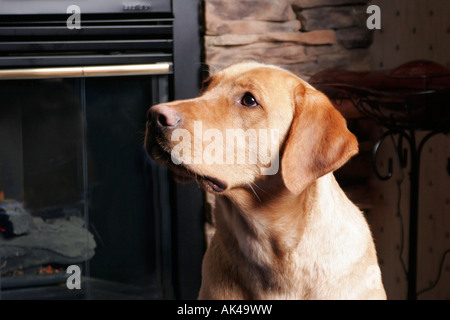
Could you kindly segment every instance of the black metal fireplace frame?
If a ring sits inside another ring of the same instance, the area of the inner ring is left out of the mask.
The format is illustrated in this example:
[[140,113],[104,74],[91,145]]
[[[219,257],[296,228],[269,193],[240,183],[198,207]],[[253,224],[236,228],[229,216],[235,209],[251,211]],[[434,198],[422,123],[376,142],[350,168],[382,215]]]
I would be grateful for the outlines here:
[[[72,56],[60,54],[68,49],[83,50],[82,43],[75,46],[71,43],[66,48],[50,43],[40,44],[43,50],[55,49],[51,57],[32,54],[27,56],[20,51],[27,47],[32,50],[37,45],[31,41],[27,44],[12,43],[4,38],[12,35],[10,29],[2,28],[2,22],[11,23],[11,17],[0,16],[0,41],[8,42],[8,52],[19,52],[21,55],[11,55],[6,51],[0,52],[0,71],[24,68],[71,67],[75,69],[81,65],[85,67],[75,71],[84,74],[91,67],[114,65],[122,67],[132,64],[148,65],[162,62],[170,64],[169,78],[170,84],[169,99],[184,99],[196,96],[200,88],[201,77],[200,0],[170,0],[173,12],[156,15],[152,13],[130,12],[108,15],[113,19],[148,20],[150,28],[157,32],[156,41],[136,44],[133,51],[117,54],[110,52],[102,56],[95,56],[90,53]],[[159,284],[160,298],[175,299],[191,299],[196,298],[201,279],[201,263],[205,247],[203,224],[203,194],[196,184],[179,185],[172,180],[169,173],[162,168],[157,168],[153,174],[160,177],[161,188],[157,198],[159,207],[162,213],[158,222],[164,227],[160,231],[160,240],[158,244],[160,256]],[[99,50],[111,50],[110,39],[97,42]],[[38,19],[45,20],[66,19],[67,15],[42,15]],[[40,27],[35,33],[27,36],[32,37],[45,37],[48,30]],[[91,14],[84,17],[95,25],[97,20],[103,14]],[[151,24],[155,16],[164,19],[163,23]],[[56,38],[67,35],[67,31],[62,28]],[[31,22],[32,18],[26,16],[25,21]],[[165,36],[171,36],[172,40],[167,40]],[[124,33],[117,29],[114,33]],[[21,26],[13,32],[18,32]],[[129,28],[133,28],[132,21]],[[106,30],[109,24],[105,24]]]

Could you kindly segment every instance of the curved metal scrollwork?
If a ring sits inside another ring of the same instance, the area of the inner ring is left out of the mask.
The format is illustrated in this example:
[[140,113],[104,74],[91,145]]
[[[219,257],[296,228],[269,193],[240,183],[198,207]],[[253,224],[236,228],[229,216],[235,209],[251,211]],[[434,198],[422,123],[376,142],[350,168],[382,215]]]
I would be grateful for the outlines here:
[[[407,149],[403,149],[403,137],[407,140],[410,146],[414,142],[409,135],[402,131],[392,130],[388,130],[380,136],[373,149],[372,156],[372,160],[373,170],[378,179],[385,181],[391,178],[393,174],[393,158],[388,158],[388,171],[386,175],[382,175],[378,170],[376,161],[378,152],[381,145],[387,137],[392,137],[393,141],[395,148],[395,153],[401,167],[405,168],[407,164]],[[399,135],[399,139],[397,145],[393,137],[395,135]]]
[[[403,147],[403,139],[406,139],[410,148],[411,157],[415,156],[419,164],[420,160],[420,156],[423,148],[426,142],[432,137],[440,133],[441,132],[431,132],[424,136],[420,142],[418,146],[416,146],[416,141],[414,135],[410,135],[403,131],[395,130],[388,130],[382,134],[375,144],[372,154],[372,160],[373,170],[375,174],[379,179],[384,181],[388,180],[392,177],[393,173],[393,158],[388,158],[388,171],[386,175],[381,175],[377,167],[377,155],[380,147],[386,138],[391,137],[395,148],[395,154],[398,161],[402,168],[406,168],[407,164],[408,156],[408,150]],[[397,144],[393,138],[396,135],[400,136]],[[449,170],[450,168],[450,158],[449,160]]]
[[[387,180],[391,178],[393,174],[393,157],[389,158],[388,163],[388,171],[386,175],[381,175],[377,168],[376,158],[381,145],[387,137],[391,137],[395,148],[395,154],[402,168],[406,168],[408,155],[408,150],[403,147],[403,141],[406,140],[409,145],[410,175],[410,207],[409,246],[408,269],[407,273],[408,279],[408,299],[416,299],[418,294],[428,290],[427,288],[417,293],[417,252],[418,230],[418,214],[419,182],[420,160],[422,150],[428,140],[432,137],[443,132],[437,131],[432,131],[425,135],[417,146],[416,141],[415,130],[410,129],[409,134],[402,130],[398,129],[389,129],[380,136],[373,149],[373,171],[380,180]],[[450,173],[450,159],[448,159],[448,169]],[[396,143],[394,136],[398,136],[398,142]]]

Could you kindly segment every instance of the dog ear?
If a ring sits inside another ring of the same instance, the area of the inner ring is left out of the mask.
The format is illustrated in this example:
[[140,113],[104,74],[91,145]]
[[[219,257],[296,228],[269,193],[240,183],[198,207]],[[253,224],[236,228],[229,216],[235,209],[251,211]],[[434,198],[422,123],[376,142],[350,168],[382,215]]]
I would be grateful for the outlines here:
[[281,163],[281,171],[284,183],[292,193],[299,194],[311,183],[320,177],[339,168],[358,152],[358,143],[356,138],[347,128],[345,119],[324,94],[312,88],[306,87],[301,83],[295,90],[295,106],[294,117],[284,147]]

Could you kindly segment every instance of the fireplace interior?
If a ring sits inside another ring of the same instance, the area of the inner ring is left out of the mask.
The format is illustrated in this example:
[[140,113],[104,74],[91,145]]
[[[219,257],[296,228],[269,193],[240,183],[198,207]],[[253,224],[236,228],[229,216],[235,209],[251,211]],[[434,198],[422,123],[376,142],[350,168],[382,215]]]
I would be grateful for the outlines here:
[[[201,225],[202,195],[197,187],[178,186],[164,169],[154,164],[147,156],[143,146],[147,110],[151,105],[177,98],[185,98],[197,95],[199,63],[192,63],[200,49],[197,23],[198,8],[196,1],[157,0],[138,7],[121,6],[120,1],[102,1],[81,6],[81,29],[68,29],[66,9],[71,3],[63,1],[45,8],[30,0],[30,6],[7,6],[0,0],[0,164],[0,299],[138,299],[193,298],[198,289],[203,240]],[[186,255],[183,246],[193,242],[195,247]],[[187,48],[192,54],[187,57],[183,53]]]

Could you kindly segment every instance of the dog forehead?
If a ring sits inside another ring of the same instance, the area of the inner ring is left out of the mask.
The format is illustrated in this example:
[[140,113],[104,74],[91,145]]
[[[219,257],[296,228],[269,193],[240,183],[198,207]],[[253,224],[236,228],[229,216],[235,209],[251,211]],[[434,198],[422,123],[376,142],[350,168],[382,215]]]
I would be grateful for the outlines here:
[[213,77],[214,83],[230,86],[246,86],[251,84],[256,85],[261,88],[267,87],[267,89],[273,89],[277,88],[282,91],[291,89],[303,81],[292,73],[276,66],[257,63],[239,63],[230,66],[215,74]]
[[258,63],[240,63],[231,66],[221,71],[217,75],[218,77],[227,79],[232,80],[237,78],[254,77],[269,79],[275,77],[281,77],[290,75],[287,71],[272,65],[266,65]]

